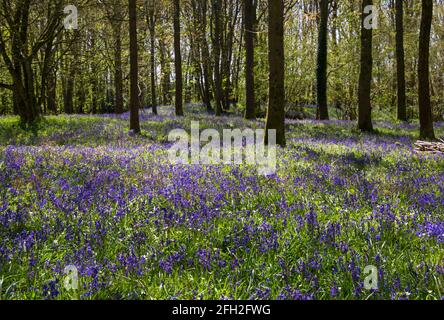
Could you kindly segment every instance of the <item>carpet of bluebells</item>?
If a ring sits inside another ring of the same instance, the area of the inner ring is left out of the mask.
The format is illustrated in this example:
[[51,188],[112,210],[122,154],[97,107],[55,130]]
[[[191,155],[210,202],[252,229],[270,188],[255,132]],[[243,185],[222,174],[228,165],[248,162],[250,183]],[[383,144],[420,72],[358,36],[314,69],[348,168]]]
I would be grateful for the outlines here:
[[[168,160],[168,132],[175,128],[189,128],[192,120],[199,120],[201,128],[263,128],[263,121],[248,122],[237,116],[227,116],[220,119],[201,113],[198,108],[189,109],[184,119],[173,117],[171,108],[164,108],[158,117],[147,111],[141,114],[142,136],[131,136],[128,131],[128,114],[96,116],[58,116],[44,118],[32,131],[21,130],[16,117],[0,117],[0,299],[442,299],[444,295],[444,156],[416,154],[412,147],[418,134],[418,124],[377,122],[374,134],[360,134],[352,122],[340,121],[319,122],[308,120],[287,122],[288,147],[277,151],[278,165],[276,174],[262,177],[253,166],[227,166],[171,165]],[[75,265],[79,273],[79,290],[70,292],[64,288],[64,267]],[[364,289],[364,267],[374,265],[378,271],[378,290]],[[444,123],[436,123],[437,136],[444,136]]]

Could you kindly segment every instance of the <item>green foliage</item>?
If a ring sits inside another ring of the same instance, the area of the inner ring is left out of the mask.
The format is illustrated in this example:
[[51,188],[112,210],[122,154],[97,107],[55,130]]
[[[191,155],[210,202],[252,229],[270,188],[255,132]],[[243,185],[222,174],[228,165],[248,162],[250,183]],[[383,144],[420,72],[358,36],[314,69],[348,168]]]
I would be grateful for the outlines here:
[[[142,114],[142,136],[128,137],[126,117],[62,116],[43,119],[34,133],[21,129],[15,117],[0,117],[0,162],[1,194],[10,211],[0,211],[2,217],[10,212],[27,212],[22,221],[14,219],[0,226],[1,248],[9,253],[0,265],[0,298],[5,299],[172,299],[218,299],[223,297],[246,299],[313,297],[319,299],[388,299],[392,298],[439,299],[444,294],[442,273],[443,243],[421,231],[424,223],[443,221],[443,207],[433,200],[443,196],[439,184],[444,167],[443,157],[428,157],[412,153],[411,146],[417,134],[418,126],[376,121],[376,134],[360,134],[352,122],[333,122],[295,121],[288,124],[288,149],[278,149],[278,173],[271,177],[258,176],[254,166],[172,167],[168,163],[165,136],[172,128],[189,128],[191,120],[200,120],[201,128],[263,127],[263,122],[250,122],[237,117],[215,118],[190,111],[184,120],[164,115],[157,117]],[[374,293],[358,288],[363,279],[362,270],[371,263],[383,271],[379,291]],[[77,265],[80,271],[80,290],[74,294],[63,288],[63,267],[69,263]],[[13,239],[30,234],[35,236],[19,243]],[[341,225],[341,232],[329,233],[336,224]],[[444,135],[444,127],[439,125],[436,133]]]

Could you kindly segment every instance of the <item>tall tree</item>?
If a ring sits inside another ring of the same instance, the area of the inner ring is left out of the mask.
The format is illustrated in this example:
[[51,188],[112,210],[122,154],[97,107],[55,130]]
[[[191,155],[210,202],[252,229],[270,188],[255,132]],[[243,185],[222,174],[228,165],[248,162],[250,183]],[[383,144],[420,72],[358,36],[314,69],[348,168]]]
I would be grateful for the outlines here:
[[73,30],[73,35],[72,44],[68,44],[68,54],[65,55],[65,77],[63,77],[63,93],[64,109],[64,113],[69,114],[74,113],[74,93],[76,78],[78,62],[78,56],[77,52],[78,48],[78,38],[80,34],[78,30]]
[[201,54],[203,74],[203,81],[204,85],[203,89],[204,101],[206,105],[208,112],[213,110],[211,103],[211,81],[212,83],[211,74],[211,61],[210,56],[209,47],[206,34],[207,24],[207,14],[208,0],[199,0],[200,4],[200,14],[201,28],[200,37],[199,41],[202,48],[201,50]]
[[317,95],[318,113],[317,115],[319,120],[328,120],[329,118],[327,102],[327,60],[328,38],[328,27],[329,5],[329,0],[319,0],[320,10],[319,30],[318,35],[318,44],[317,67]]
[[371,93],[372,71],[373,64],[372,47],[372,26],[369,25],[368,14],[369,13],[366,8],[373,5],[373,0],[362,0],[361,21],[361,47],[360,70],[359,80],[358,99],[358,106],[359,110],[358,115],[358,126],[361,131],[372,131],[373,129],[371,114]]
[[150,81],[151,101],[151,105],[153,113],[157,115],[157,108],[156,85],[156,73],[155,50],[155,39],[156,35],[155,33],[156,17],[155,12],[156,14],[155,0],[147,0],[147,12],[148,10],[147,17],[148,26],[150,37]]
[[422,10],[420,30],[419,41],[418,68],[418,80],[419,102],[420,133],[420,137],[423,139],[435,139],[432,114],[430,91],[429,58],[431,25],[432,25],[433,13],[433,0],[422,0]]
[[221,11],[222,7],[221,4],[221,0],[213,0],[213,7],[212,5],[213,13],[214,26],[213,35],[213,45],[214,67],[214,77],[216,112],[216,116],[220,116],[222,112],[223,98],[222,86],[221,63]]
[[284,7],[283,0],[268,0],[268,50],[269,72],[269,92],[266,125],[266,133],[265,142],[268,143],[269,130],[276,130],[276,143],[284,147],[286,143],[285,136],[285,98],[284,81],[285,77],[284,68],[284,44],[283,40],[284,32]]
[[403,27],[404,20],[403,16],[404,14],[403,9],[404,0],[396,0],[395,7],[396,5],[396,49],[397,71],[397,115],[399,120],[403,121],[407,121],[406,104],[406,91],[405,68],[405,63],[404,40],[404,25]]
[[138,94],[139,96],[138,79],[138,55],[137,32],[137,15],[136,0],[129,0],[128,6],[129,8],[129,27],[130,49],[130,129],[135,133],[140,133],[139,112],[139,108],[140,104]]
[[[233,53],[235,38],[234,39],[235,31],[235,27],[240,16],[242,7],[241,1],[231,0],[223,1],[222,12],[226,14],[221,15],[222,19],[221,61],[221,77],[223,85],[223,100],[222,104],[224,110],[229,110],[232,99],[232,82],[234,75],[232,72],[233,64]],[[242,31],[239,37],[243,37]]]
[[245,37],[245,78],[246,110],[245,119],[256,119],[255,103],[256,105],[255,96],[254,71],[255,56],[254,55],[255,24],[256,16],[256,10],[254,0],[244,0],[244,15]]
[[170,51],[164,38],[159,36],[158,41],[159,51],[161,72],[160,81],[162,97],[162,104],[166,105],[171,103],[171,94],[170,96],[171,88],[171,79],[170,56]]
[[[9,73],[12,80],[12,84],[0,83],[0,87],[12,90],[13,96],[14,110],[20,117],[22,124],[29,125],[38,119],[42,110],[39,104],[43,101],[43,97],[38,97],[36,93],[36,77],[33,65],[40,50],[46,46],[52,47],[53,41],[56,36],[61,30],[61,14],[63,13],[61,0],[54,1],[47,5],[47,15],[43,21],[39,21],[41,34],[31,34],[31,24],[36,21],[34,17],[30,17],[32,13],[31,7],[34,3],[30,0],[18,0],[16,1],[2,1],[0,8],[0,16],[2,16],[2,24],[5,23],[7,32],[0,30],[0,54]],[[42,77],[42,85],[45,85],[48,72]],[[52,55],[52,50],[47,50],[47,53]]]
[[174,24],[174,44],[175,66],[175,111],[177,116],[183,116],[183,86],[182,63],[181,47],[180,20],[180,0],[173,0],[174,12],[174,18],[173,16]]
[[122,42],[120,34],[121,34],[121,26],[116,25],[113,29],[113,32],[115,40],[114,57],[115,71],[115,75],[114,79],[115,83],[115,113],[119,114],[123,112],[123,87],[122,64]]
[[107,17],[110,23],[112,31],[114,43],[114,74],[115,96],[115,107],[114,109],[115,113],[119,114],[123,113],[123,83],[122,60],[122,36],[121,34],[123,21],[125,16],[121,0],[102,0],[104,7],[106,11]]

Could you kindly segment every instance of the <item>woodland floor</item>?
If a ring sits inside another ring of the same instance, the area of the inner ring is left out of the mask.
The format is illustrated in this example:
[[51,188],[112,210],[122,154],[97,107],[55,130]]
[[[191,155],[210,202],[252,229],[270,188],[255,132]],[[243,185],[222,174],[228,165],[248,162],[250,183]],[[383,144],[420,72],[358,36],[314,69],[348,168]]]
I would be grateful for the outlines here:
[[[418,134],[418,125],[376,121],[374,134],[360,134],[349,121],[287,121],[288,148],[277,150],[278,168],[274,176],[261,176],[253,166],[172,166],[167,159],[167,134],[174,128],[189,129],[191,120],[199,120],[201,128],[263,128],[263,121],[249,122],[235,115],[218,119],[193,107],[183,119],[173,117],[171,108],[164,108],[158,117],[147,111],[141,115],[142,136],[132,137],[128,135],[128,114],[96,116],[53,116],[44,118],[33,131],[21,131],[16,117],[0,117],[0,299],[68,299],[74,297],[84,299],[330,299],[440,299],[444,297],[444,155],[416,154],[412,148]],[[80,286],[76,293],[66,291],[63,285],[64,267],[75,264],[79,272]],[[364,288],[364,267],[374,265],[378,270],[378,289],[370,292]],[[435,123],[437,136],[444,137],[444,123]]]

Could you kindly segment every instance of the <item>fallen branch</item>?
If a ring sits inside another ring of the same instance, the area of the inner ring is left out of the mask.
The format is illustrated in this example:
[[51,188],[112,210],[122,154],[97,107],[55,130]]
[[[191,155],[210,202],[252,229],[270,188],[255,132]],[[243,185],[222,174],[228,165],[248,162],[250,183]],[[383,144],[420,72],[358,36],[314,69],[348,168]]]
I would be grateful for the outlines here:
[[444,154],[444,140],[442,139],[441,139],[437,142],[417,141],[415,144],[415,151],[420,152],[424,152]]

